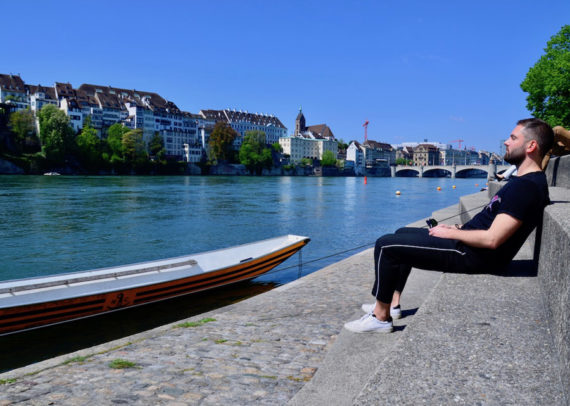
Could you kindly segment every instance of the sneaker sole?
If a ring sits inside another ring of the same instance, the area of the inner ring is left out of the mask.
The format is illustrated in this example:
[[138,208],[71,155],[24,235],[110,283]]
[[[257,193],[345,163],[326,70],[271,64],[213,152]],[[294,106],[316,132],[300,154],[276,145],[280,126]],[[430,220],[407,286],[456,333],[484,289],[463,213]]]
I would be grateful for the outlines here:
[[389,328],[381,328],[370,330],[364,331],[352,329],[349,326],[348,328],[345,324],[344,328],[349,331],[356,333],[389,333],[393,332],[393,326]]

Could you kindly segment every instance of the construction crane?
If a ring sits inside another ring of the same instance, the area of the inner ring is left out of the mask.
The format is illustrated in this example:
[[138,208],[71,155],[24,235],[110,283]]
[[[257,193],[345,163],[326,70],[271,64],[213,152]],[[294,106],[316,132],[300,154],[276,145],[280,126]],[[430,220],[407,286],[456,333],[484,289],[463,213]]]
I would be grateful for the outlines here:
[[364,141],[366,144],[367,140],[367,129],[369,122],[367,119],[363,125],[363,126],[365,130],[365,134]]
[[458,144],[458,149],[461,150],[461,143],[465,141],[461,139],[457,139],[459,140],[455,140],[449,141],[452,143],[457,142]]

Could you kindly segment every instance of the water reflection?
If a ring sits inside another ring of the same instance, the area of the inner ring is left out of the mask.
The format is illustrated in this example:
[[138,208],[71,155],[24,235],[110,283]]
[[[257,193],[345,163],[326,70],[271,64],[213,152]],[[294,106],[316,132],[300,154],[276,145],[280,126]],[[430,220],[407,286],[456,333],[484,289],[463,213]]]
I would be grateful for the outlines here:
[[[361,178],[274,177],[68,177],[0,176],[0,246],[3,262],[0,266],[0,279],[4,279],[83,270],[182,255],[230,246],[290,233],[309,236],[313,240],[304,250],[305,258],[316,258],[374,241],[378,235],[430,214],[434,210],[457,203],[458,195],[478,191],[470,179],[369,178],[366,186]],[[271,281],[282,284],[292,280],[290,275],[275,275]],[[312,271],[328,264],[324,262],[313,265]],[[402,196],[396,197],[395,190],[402,190]],[[443,192],[435,192],[436,186],[442,186]],[[457,190],[451,190],[451,184],[457,184]]]

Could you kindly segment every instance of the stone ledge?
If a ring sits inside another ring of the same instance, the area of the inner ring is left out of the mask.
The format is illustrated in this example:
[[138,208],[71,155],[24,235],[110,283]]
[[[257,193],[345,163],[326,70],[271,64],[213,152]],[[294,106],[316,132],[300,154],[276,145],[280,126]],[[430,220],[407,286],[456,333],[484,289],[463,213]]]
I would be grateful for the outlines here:
[[[565,405],[561,382],[558,378],[558,359],[552,348],[552,341],[541,300],[535,300],[539,289],[537,278],[521,276],[503,277],[487,275],[466,275],[444,274],[436,288],[420,308],[414,318],[413,326],[405,331],[398,344],[386,358],[379,360],[377,370],[353,403],[360,405],[465,404],[536,405]],[[517,266],[525,264],[525,257],[520,257]]]
[[549,163],[547,167],[545,172],[550,186],[559,187],[570,188],[570,154],[565,156],[552,158]]
[[[554,340],[554,344],[560,360],[561,376],[562,382],[570,383],[570,272],[570,189],[550,187],[550,196],[553,203],[545,209],[541,236],[540,254],[538,264],[538,277],[546,306],[547,315]],[[570,400],[570,394],[566,385],[566,395]]]

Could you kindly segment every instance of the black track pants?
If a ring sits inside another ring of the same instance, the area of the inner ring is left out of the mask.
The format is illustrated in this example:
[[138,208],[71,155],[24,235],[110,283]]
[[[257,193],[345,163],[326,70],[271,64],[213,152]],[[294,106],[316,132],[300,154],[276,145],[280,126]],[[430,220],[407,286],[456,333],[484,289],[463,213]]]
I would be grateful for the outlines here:
[[470,249],[456,240],[446,239],[429,236],[428,229],[418,228],[401,228],[394,233],[382,236],[376,242],[374,254],[375,266],[375,281],[372,291],[372,295],[382,302],[387,303],[391,302],[394,291],[402,292],[412,267],[423,269],[455,273],[481,273],[484,266],[483,260],[475,250]]

